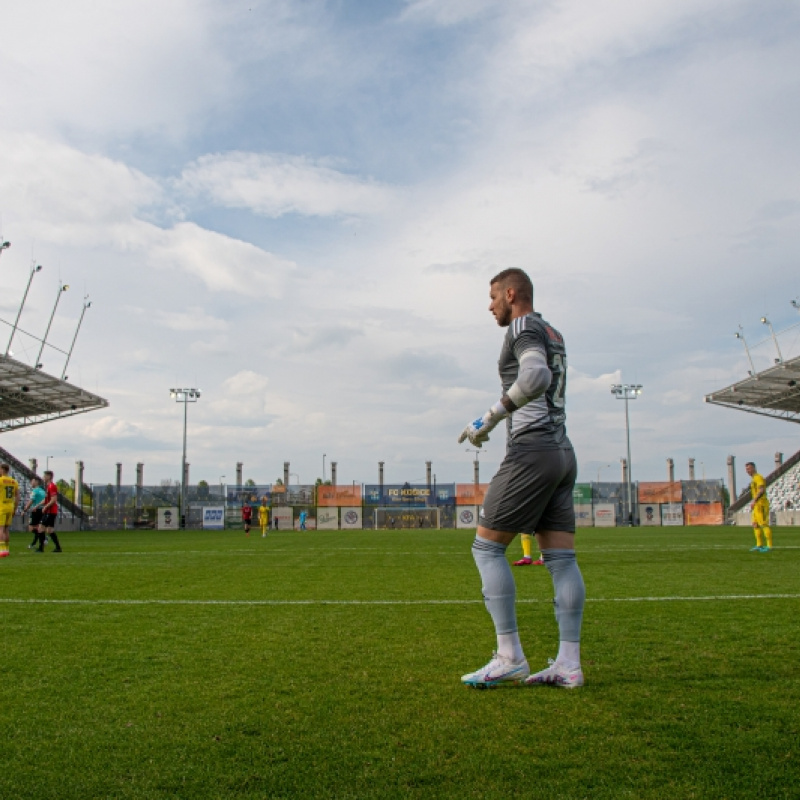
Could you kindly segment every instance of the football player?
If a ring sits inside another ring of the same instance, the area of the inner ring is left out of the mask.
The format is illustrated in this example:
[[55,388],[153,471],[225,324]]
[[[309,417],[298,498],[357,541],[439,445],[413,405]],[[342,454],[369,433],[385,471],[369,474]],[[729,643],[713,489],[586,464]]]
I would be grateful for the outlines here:
[[[498,648],[485,666],[461,677],[464,684],[481,688],[507,684],[547,684],[569,688],[584,685],[580,659],[580,635],[586,591],[574,550],[575,519],[572,493],[577,474],[576,457],[565,430],[566,351],[562,335],[533,310],[533,285],[527,274],[519,269],[506,269],[490,280],[490,310],[499,326],[507,328],[498,363],[503,394],[487,412],[467,425],[458,439],[481,447],[501,420],[507,422],[507,454],[486,493],[472,552],[482,580],[484,601],[495,627]],[[505,551],[518,532],[534,534],[554,584],[554,603],[560,641],[558,654],[548,667],[532,675],[520,641],[515,610],[515,583]]]
[[269,523],[269,506],[268,508],[266,497],[264,497],[258,509],[258,519],[262,534],[262,538],[266,536]]
[[9,557],[10,529],[18,502],[19,492],[18,482],[10,474],[10,466],[4,463],[0,465],[0,558]]
[[751,517],[756,543],[750,550],[757,552],[770,552],[772,548],[772,533],[770,525],[770,509],[769,502],[766,492],[766,480],[757,472],[756,465],[752,462],[746,462],[745,467],[747,474],[751,477],[750,488],[752,501],[751,506]]

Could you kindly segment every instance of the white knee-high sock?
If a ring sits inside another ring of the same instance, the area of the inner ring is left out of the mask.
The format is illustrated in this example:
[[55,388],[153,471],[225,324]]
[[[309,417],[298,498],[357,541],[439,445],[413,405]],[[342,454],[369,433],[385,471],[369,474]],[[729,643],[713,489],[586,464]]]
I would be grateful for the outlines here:
[[542,552],[544,562],[551,574],[555,592],[554,606],[556,619],[559,627],[560,645],[558,660],[576,664],[580,663],[580,651],[579,647],[583,610],[585,602],[585,585],[575,557],[575,550],[559,549],[549,549]]
[[472,549],[473,555],[482,580],[482,589],[485,605],[494,623],[498,641],[497,652],[515,663],[523,661],[524,657],[518,633],[515,609],[515,583],[506,556],[506,545],[476,536]]

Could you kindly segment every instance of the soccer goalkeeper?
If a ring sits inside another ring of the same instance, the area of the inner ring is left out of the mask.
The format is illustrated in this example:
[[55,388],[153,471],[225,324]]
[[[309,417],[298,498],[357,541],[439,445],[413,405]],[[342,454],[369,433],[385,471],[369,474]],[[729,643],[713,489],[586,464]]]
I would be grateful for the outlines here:
[[[508,328],[500,354],[499,367],[503,395],[485,414],[467,425],[459,438],[480,448],[500,421],[506,421],[508,442],[506,455],[486,494],[472,551],[482,581],[483,597],[497,634],[497,651],[485,666],[461,677],[464,684],[482,688],[506,684],[548,684],[569,688],[583,685],[584,679],[580,662],[580,635],[586,591],[574,550],[575,519],[572,494],[577,474],[576,457],[565,430],[566,352],[562,335],[533,310],[533,286],[525,271],[508,268],[491,279],[489,309],[500,326]],[[549,667],[531,675],[520,640],[515,609],[515,585],[505,551],[518,532],[534,534],[554,584],[556,617],[560,641],[558,654]]]

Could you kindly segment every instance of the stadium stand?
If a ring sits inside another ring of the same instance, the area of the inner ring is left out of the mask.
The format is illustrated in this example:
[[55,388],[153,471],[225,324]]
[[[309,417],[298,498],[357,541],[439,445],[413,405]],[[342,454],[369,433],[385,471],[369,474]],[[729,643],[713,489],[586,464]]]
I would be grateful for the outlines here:
[[[16,479],[20,487],[20,497],[25,498],[29,497],[31,487],[30,480],[34,477],[42,477],[37,475],[28,467],[0,446],[0,461],[9,464],[12,477]],[[88,518],[84,511],[59,492],[58,496],[59,510],[59,527],[64,529],[64,524],[68,519],[78,530],[84,526]],[[14,518],[13,530],[19,530],[23,527],[21,514],[17,514]]]
[[[767,484],[767,494],[772,511],[795,510],[800,510],[800,450],[778,468],[764,478]],[[751,497],[748,485],[730,507],[729,511],[732,515],[748,507]]]

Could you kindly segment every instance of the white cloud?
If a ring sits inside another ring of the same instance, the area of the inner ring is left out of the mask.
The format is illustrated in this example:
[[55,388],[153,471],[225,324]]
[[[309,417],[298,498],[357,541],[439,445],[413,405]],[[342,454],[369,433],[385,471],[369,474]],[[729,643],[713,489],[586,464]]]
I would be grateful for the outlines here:
[[227,330],[229,326],[226,320],[207,314],[201,307],[189,307],[186,311],[173,310],[169,311],[158,310],[153,316],[154,321],[161,326],[178,331],[222,331]]
[[326,164],[304,157],[275,154],[233,152],[224,154],[203,156],[183,170],[178,186],[180,190],[206,198],[219,205],[235,208],[245,208],[263,216],[276,217],[291,213],[314,216],[369,215],[384,212],[393,198],[391,191],[385,186],[338,171]]

